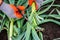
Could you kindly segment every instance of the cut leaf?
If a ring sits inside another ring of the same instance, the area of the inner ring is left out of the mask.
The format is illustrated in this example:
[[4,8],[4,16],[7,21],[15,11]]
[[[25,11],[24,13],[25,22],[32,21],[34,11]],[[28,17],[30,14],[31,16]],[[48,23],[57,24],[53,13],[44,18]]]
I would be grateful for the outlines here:
[[37,34],[37,33],[33,27],[32,29],[32,35],[34,40],[40,40],[40,39]]
[[10,4],[14,4],[15,2],[15,0],[9,0]]
[[25,35],[26,39],[24,40],[29,40],[30,35],[32,26],[28,23],[27,24],[27,30]]

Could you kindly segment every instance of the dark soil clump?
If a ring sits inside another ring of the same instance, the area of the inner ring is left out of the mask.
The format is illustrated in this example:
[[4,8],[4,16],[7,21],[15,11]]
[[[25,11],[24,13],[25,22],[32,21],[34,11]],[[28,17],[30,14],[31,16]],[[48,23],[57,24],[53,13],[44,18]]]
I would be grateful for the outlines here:
[[52,40],[56,38],[60,38],[60,26],[57,25],[53,23],[46,23],[41,26],[46,29],[45,30],[43,33],[44,36],[44,40]]
[[8,40],[7,35],[7,31],[6,30],[2,30],[0,34],[0,40]]

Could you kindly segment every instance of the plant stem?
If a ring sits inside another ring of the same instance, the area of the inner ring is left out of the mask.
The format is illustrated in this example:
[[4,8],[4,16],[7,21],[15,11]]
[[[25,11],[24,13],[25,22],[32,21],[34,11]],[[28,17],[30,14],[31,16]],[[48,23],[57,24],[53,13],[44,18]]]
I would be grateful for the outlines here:
[[8,39],[11,40],[12,40],[13,29],[13,25],[14,21],[12,20],[11,20],[9,32],[9,36]]
[[34,26],[37,26],[37,24],[34,16],[37,16],[33,14],[35,14],[36,10],[36,6],[34,2],[33,1],[32,8],[33,18],[33,22]]
[[35,3],[33,1],[32,6],[32,12],[33,14],[36,10]]

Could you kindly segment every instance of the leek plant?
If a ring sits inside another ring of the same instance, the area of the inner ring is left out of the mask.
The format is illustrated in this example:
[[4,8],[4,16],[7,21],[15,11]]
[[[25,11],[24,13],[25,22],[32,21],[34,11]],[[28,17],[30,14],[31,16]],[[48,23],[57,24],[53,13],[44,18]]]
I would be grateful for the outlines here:
[[[23,17],[22,19],[12,18],[7,17],[4,13],[0,11],[0,18],[1,16],[0,23],[0,32],[5,29],[7,30],[8,40],[44,40],[43,37],[43,33],[42,33],[45,29],[40,26],[38,26],[38,25],[48,22],[52,22],[58,24],[56,25],[60,25],[60,22],[56,20],[52,19],[52,18],[59,19],[60,19],[60,11],[56,8],[58,7],[59,9],[60,7],[60,5],[58,5],[54,4],[54,1],[56,0],[45,0],[43,3],[42,7],[39,8],[45,8],[41,10],[39,9],[37,12],[35,9],[35,4],[33,3],[31,7],[30,7],[25,10],[26,12],[25,11],[25,16],[27,16],[28,20],[25,20]],[[28,0],[4,0],[5,2],[9,4],[13,4],[17,6],[20,5],[24,5],[26,8],[28,5]],[[46,13],[52,6],[57,7],[55,8],[53,10],[52,9],[50,13],[46,14]],[[54,11],[55,9],[57,12],[57,14],[52,14]],[[48,5],[45,5],[49,3],[52,3]],[[49,18],[50,16],[51,18]]]

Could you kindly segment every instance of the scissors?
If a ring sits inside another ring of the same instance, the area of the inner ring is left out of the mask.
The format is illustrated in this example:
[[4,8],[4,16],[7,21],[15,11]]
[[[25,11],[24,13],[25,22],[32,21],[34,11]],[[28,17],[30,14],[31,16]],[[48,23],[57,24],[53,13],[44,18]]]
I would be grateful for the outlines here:
[[13,18],[20,18],[20,19],[24,17],[26,20],[27,18],[28,17],[24,16],[25,12],[24,12],[26,9],[27,8],[33,4],[31,3],[35,2],[36,6],[36,9],[37,11],[42,4],[43,2],[43,0],[28,0],[28,6],[25,8],[25,6],[17,6],[16,8],[16,6],[12,4],[8,4],[4,2],[3,1],[0,7],[0,10],[4,12],[8,17]]

